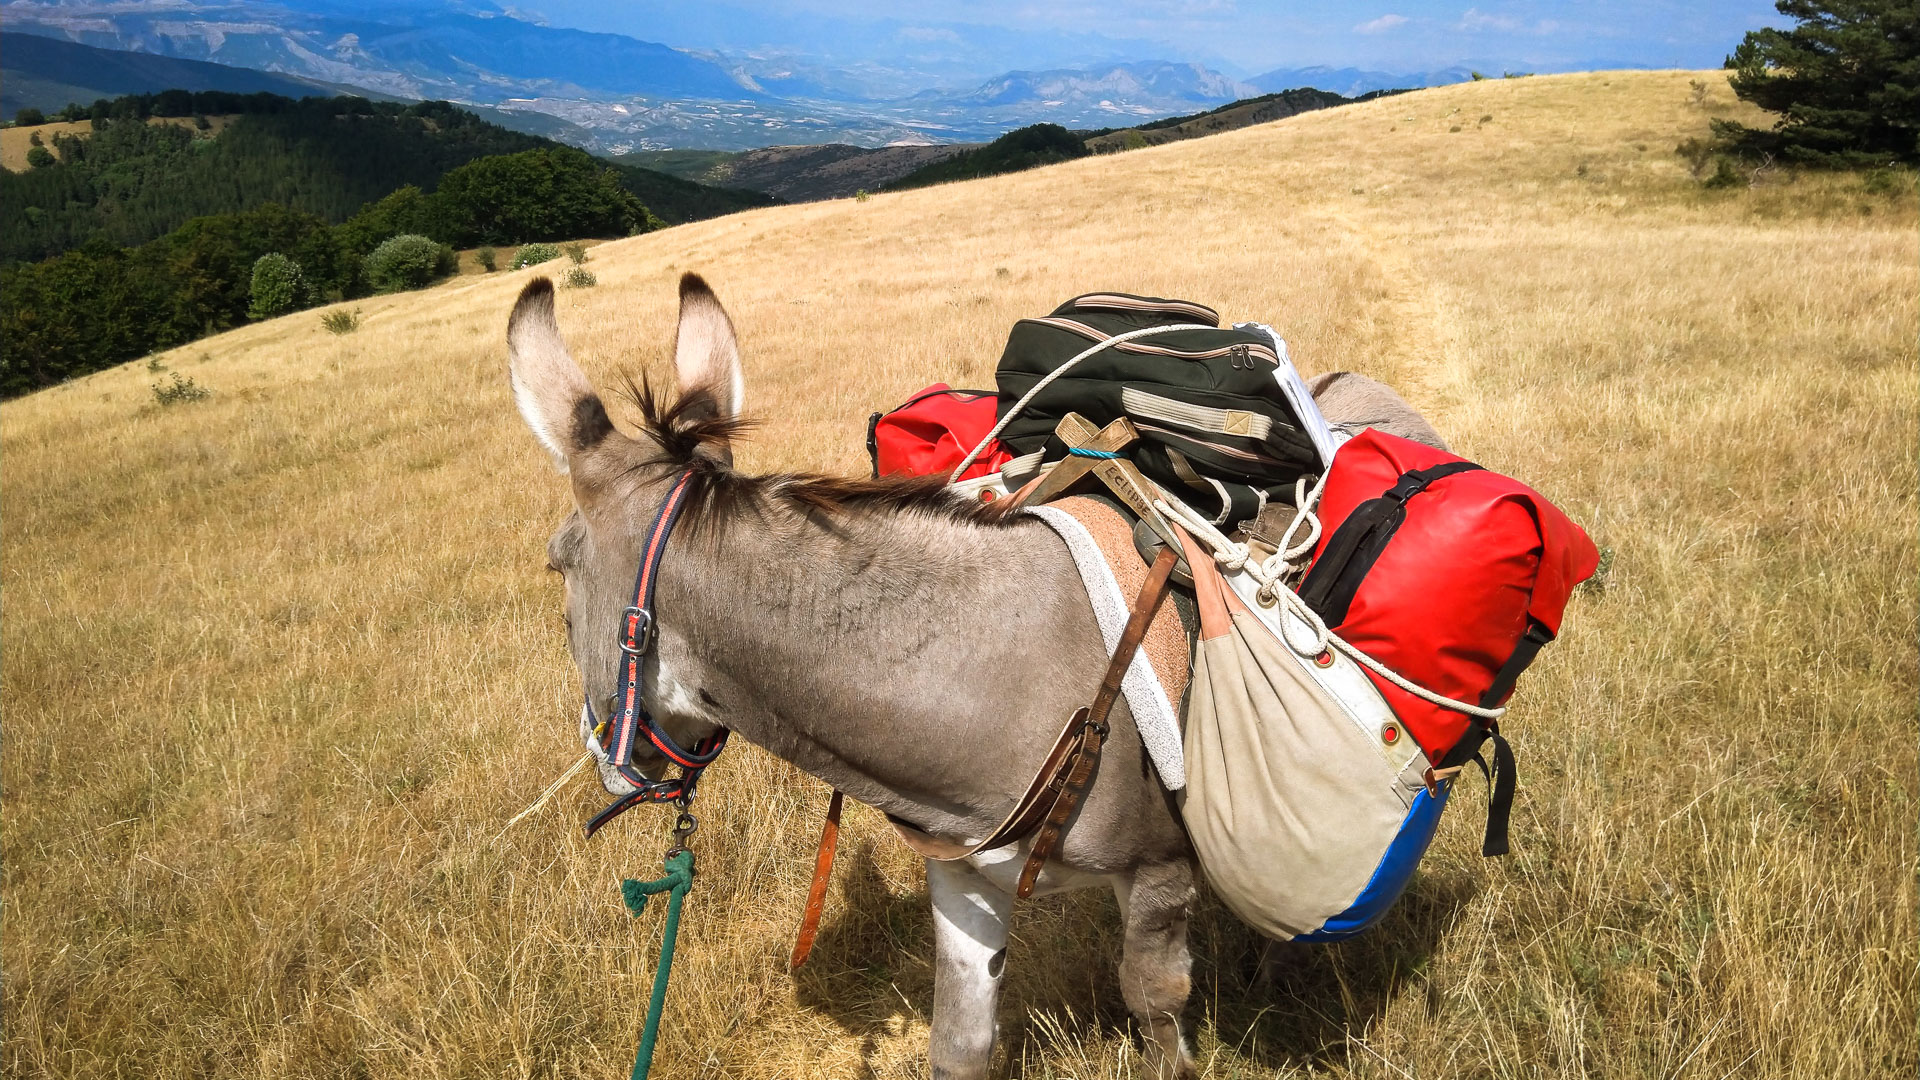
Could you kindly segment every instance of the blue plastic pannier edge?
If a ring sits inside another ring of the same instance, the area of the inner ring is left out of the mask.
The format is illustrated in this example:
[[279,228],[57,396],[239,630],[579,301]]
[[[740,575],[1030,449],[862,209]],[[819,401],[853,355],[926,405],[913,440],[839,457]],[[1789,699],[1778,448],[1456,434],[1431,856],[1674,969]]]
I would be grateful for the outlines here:
[[1352,937],[1372,925],[1397,901],[1409,883],[1415,869],[1431,842],[1452,787],[1450,782],[1441,785],[1438,798],[1424,790],[1418,793],[1403,822],[1371,878],[1350,907],[1330,918],[1317,930],[1296,936],[1291,940],[1305,942],[1332,942]]

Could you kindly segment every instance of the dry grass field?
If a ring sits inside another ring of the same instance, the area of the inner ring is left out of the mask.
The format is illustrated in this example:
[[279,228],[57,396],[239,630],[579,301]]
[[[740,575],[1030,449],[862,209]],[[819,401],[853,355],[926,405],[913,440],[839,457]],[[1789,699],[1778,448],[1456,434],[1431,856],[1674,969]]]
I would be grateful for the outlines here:
[[[1354,369],[1397,384],[1469,456],[1538,485],[1614,552],[1601,588],[1580,591],[1562,639],[1522,684],[1510,725],[1522,767],[1512,858],[1480,859],[1476,779],[1388,923],[1358,941],[1285,953],[1276,978],[1257,978],[1258,941],[1209,900],[1194,925],[1196,1050],[1211,1077],[1914,1077],[1916,1070],[1916,640],[1920,235],[1913,192],[1875,193],[1857,176],[1760,175],[1753,187],[1703,190],[1673,148],[1737,107],[1717,72],[1542,76],[1429,90],[1199,140],[955,186],[739,214],[596,247],[597,289],[562,291],[562,329],[603,386],[632,371],[666,380],[677,273],[702,271],[729,305],[744,339],[748,409],[762,420],[742,467],[862,471],[864,418],[935,379],[985,386],[1010,322],[1094,288],[1193,298],[1282,328],[1304,370]],[[432,291],[363,300],[364,328],[332,338],[309,311],[158,356],[213,396],[161,408],[144,361],[0,406],[4,701],[4,1063],[18,1077],[614,1077],[627,1070],[652,970],[660,919],[626,917],[616,879],[656,873],[668,820],[636,811],[589,845],[577,827],[603,796],[584,779],[511,832],[501,826],[576,756],[576,689],[542,548],[567,496],[509,403],[504,320],[529,272],[459,277]],[[784,972],[826,789],[744,745],[726,755],[704,784],[699,879],[687,911],[656,1077],[922,1077],[932,945],[921,871],[870,810],[852,808],[820,945],[798,978]],[[1088,892],[1019,909],[1001,1018],[1010,1076],[1116,1078],[1137,1060],[1113,970],[1119,947],[1113,899]]]

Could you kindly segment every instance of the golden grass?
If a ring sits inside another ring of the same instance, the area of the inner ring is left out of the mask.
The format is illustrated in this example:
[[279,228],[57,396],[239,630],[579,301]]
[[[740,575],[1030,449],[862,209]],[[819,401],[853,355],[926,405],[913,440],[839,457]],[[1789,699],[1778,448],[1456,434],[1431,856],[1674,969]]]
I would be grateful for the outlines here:
[[[1853,176],[1771,177],[1754,189],[1702,191],[1671,149],[1707,127],[1683,72],[1538,77],[1435,89],[1209,138],[980,182],[731,216],[597,247],[598,289],[561,292],[561,324],[591,373],[665,372],[677,272],[697,268],[716,284],[743,334],[750,410],[765,421],[744,467],[863,470],[863,419],[934,379],[985,386],[1009,323],[1093,288],[1189,297],[1281,327],[1305,370],[1357,369],[1400,386],[1465,453],[1543,488],[1616,554],[1605,587],[1577,597],[1566,634],[1523,685],[1511,727],[1522,758],[1512,859],[1479,859],[1475,785],[1390,922],[1353,943],[1296,952],[1275,984],[1254,979],[1257,942],[1209,901],[1195,921],[1197,1050],[1212,1076],[1912,1077],[1916,1063],[1916,423],[1920,256],[1913,194],[1872,195]],[[504,377],[504,316],[528,272],[459,278],[428,293],[363,299],[364,329],[335,339],[307,312],[193,344],[159,359],[215,391],[209,401],[158,408],[138,363],[0,407],[4,565],[6,1066],[11,1076],[617,1076],[626,1069],[650,978],[659,918],[627,919],[614,883],[657,870],[666,817],[637,812],[590,846],[575,826],[602,798],[581,782],[494,844],[499,828],[575,756],[574,687],[541,548],[566,496],[511,409]],[[821,944],[798,979],[783,972],[825,789],[755,748],[726,755],[704,787],[699,880],[687,913],[656,1077],[923,1076],[931,938],[920,871],[869,811],[852,811]],[[1114,1077],[1135,1060],[1112,968],[1118,949],[1112,900],[1090,893],[1021,907],[1002,1012],[1009,1072],[1030,1077]]]

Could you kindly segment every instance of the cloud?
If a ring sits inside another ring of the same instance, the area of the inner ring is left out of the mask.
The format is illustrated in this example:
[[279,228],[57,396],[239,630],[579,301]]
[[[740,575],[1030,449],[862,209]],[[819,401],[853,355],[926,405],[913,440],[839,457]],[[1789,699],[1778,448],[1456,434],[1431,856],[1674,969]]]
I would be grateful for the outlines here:
[[1357,25],[1353,28],[1355,32],[1369,35],[1387,32],[1396,29],[1410,21],[1407,17],[1397,14],[1389,13]]
[[1483,13],[1476,8],[1469,8],[1462,16],[1458,25],[1459,29],[1470,32],[1491,30],[1496,31],[1513,32],[1522,28],[1520,20],[1508,16]]
[[1471,33],[1490,32],[1514,34],[1553,35],[1562,29],[1562,24],[1553,20],[1536,20],[1530,24],[1522,19],[1507,15],[1483,13],[1476,8],[1468,8],[1461,17],[1455,29]]

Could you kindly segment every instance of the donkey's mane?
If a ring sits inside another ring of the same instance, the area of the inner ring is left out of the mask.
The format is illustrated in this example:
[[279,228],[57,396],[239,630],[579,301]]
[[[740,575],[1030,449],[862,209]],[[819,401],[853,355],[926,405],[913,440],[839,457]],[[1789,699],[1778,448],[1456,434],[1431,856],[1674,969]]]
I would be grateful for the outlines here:
[[693,473],[685,504],[689,522],[713,525],[744,512],[783,507],[804,515],[865,513],[883,515],[915,513],[978,525],[1005,525],[1012,519],[1001,503],[977,503],[951,496],[943,476],[850,477],[808,473],[742,474],[702,448],[724,446],[752,429],[755,422],[722,414],[713,398],[702,391],[684,395],[666,406],[644,378],[637,384],[629,378],[623,395],[639,410],[643,430],[663,448],[666,461],[649,463]]

